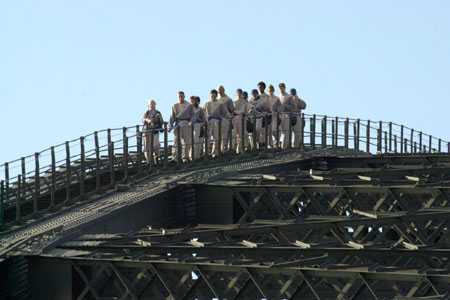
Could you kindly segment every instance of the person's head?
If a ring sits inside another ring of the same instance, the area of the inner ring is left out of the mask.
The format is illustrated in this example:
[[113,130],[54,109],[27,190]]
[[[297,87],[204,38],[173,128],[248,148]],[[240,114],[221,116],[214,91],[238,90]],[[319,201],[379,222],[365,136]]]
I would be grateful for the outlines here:
[[247,91],[243,91],[242,93],[242,97],[246,100],[248,99],[248,92]]
[[264,92],[266,88],[266,84],[262,81],[260,81],[257,86],[258,86],[258,89],[261,94],[264,93]]
[[257,89],[253,89],[251,93],[253,97],[253,98],[257,98],[259,94]]
[[273,95],[275,91],[275,89],[273,85],[271,85],[273,84],[269,85],[268,90],[270,95]]
[[152,99],[148,102],[148,109],[151,110],[155,110],[156,108],[156,101]]
[[196,102],[196,96],[191,96],[190,99],[190,103],[195,106]]
[[281,82],[280,84],[279,82],[279,88],[281,93],[285,93],[286,91],[286,87],[285,83]]
[[293,96],[297,96],[297,92],[295,88],[293,88],[290,90],[290,94]]
[[223,85],[220,85],[218,88],[218,93],[221,95],[219,96],[224,96],[225,94],[225,89]]
[[243,90],[239,88],[239,89],[236,90],[236,94],[238,98],[238,99],[242,98],[243,92]]
[[179,103],[184,103],[185,99],[185,95],[183,91],[179,91],[178,94]]
[[216,101],[217,99],[218,94],[217,90],[214,89],[210,91],[210,97],[212,101]]

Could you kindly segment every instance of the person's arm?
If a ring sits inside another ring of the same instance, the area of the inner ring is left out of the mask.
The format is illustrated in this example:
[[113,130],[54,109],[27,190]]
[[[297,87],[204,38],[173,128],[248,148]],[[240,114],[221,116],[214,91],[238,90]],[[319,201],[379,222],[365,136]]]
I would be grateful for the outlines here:
[[164,122],[164,120],[161,112],[158,112],[158,115],[161,126]]
[[198,122],[200,123],[204,123],[206,121],[206,117],[204,109],[200,108],[199,115],[199,117]]
[[302,110],[306,109],[306,102],[299,98],[300,110]]
[[174,127],[174,124],[176,120],[176,117],[175,104],[172,108],[171,117],[169,122],[170,126],[170,127]]

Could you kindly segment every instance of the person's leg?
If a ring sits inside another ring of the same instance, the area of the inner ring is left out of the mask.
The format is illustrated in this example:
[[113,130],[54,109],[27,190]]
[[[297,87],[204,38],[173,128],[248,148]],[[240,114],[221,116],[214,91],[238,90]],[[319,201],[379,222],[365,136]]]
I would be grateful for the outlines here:
[[186,122],[183,126],[181,131],[182,131],[183,151],[183,160],[188,160],[190,156],[189,155],[192,145],[191,126]]
[[200,136],[201,128],[202,124],[198,123],[197,123],[195,124],[194,125],[194,136],[193,134],[194,140],[194,145],[193,150],[194,148],[194,153],[192,154],[191,152],[191,156],[193,160],[197,159],[200,157],[201,153],[202,142]]
[[301,136],[301,119],[298,115],[297,120],[297,121],[294,127],[294,147],[297,148],[300,146]]
[[222,119],[221,128],[221,141],[222,139],[221,147],[223,152],[227,151],[228,147],[229,137],[230,121],[226,119]]
[[153,144],[154,150],[153,148],[154,154],[154,159],[156,163],[158,162],[160,146],[159,136],[159,132],[155,132],[157,133],[153,134]]
[[282,114],[281,117],[281,122],[280,126],[281,128],[280,132],[281,136],[281,142],[283,150],[288,148],[289,138],[289,124],[290,120],[288,115],[284,114]]
[[149,162],[150,158],[150,150],[149,152],[150,144],[150,138],[148,133],[143,133],[143,141],[144,155],[147,162]]
[[263,125],[263,119],[261,118],[257,118],[256,121],[256,129],[257,143],[259,143],[259,145],[264,144],[265,140],[265,131],[264,133],[265,127],[261,126]]
[[233,132],[232,139],[232,150],[236,152],[237,153],[239,153],[240,149],[241,131],[241,123],[242,117],[240,116],[235,116],[233,119],[233,129],[232,134]]

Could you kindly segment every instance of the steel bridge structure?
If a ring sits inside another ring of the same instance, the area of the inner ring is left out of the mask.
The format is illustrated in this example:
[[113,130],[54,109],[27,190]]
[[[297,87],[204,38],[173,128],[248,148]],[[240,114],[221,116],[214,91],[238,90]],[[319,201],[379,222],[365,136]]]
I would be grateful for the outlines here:
[[182,161],[180,148],[176,152],[166,127],[162,133],[163,141],[159,151],[146,161],[143,153],[142,128],[138,126],[100,131],[2,165],[0,192],[0,299],[305,299],[450,299],[450,159],[448,142],[395,123],[301,114],[301,143],[280,147],[280,132],[276,132],[273,144],[254,145],[241,153],[225,152],[212,158],[208,136],[203,139],[200,158],[194,161]]

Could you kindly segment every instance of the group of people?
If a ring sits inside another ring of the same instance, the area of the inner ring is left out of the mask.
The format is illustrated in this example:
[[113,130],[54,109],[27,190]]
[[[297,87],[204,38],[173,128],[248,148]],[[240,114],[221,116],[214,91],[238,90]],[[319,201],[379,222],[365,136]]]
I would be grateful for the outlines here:
[[[273,85],[269,85],[267,94],[265,82],[260,81],[256,89],[252,89],[250,100],[248,93],[240,89],[236,89],[236,97],[234,101],[227,95],[223,86],[211,90],[209,94],[209,101],[201,108],[200,103],[200,97],[192,95],[187,103],[184,91],[178,91],[178,102],[172,108],[168,130],[174,132],[174,157],[178,157],[177,151],[181,151],[180,156],[183,160],[196,160],[204,151],[204,138],[208,137],[211,147],[210,152],[212,156],[217,156],[219,152],[234,151],[239,154],[247,149],[253,149],[263,146],[272,148],[279,139],[282,149],[288,148],[290,141],[294,147],[300,144],[301,125],[304,125],[300,121],[301,112],[306,108],[306,104],[297,94],[296,89],[291,89],[289,94],[284,83],[278,84],[279,94],[275,96],[275,89]],[[156,100],[151,100],[143,118],[145,155],[149,161],[152,157],[152,152],[157,155],[160,147],[159,134],[163,129],[164,120],[162,114],[156,108]]]

